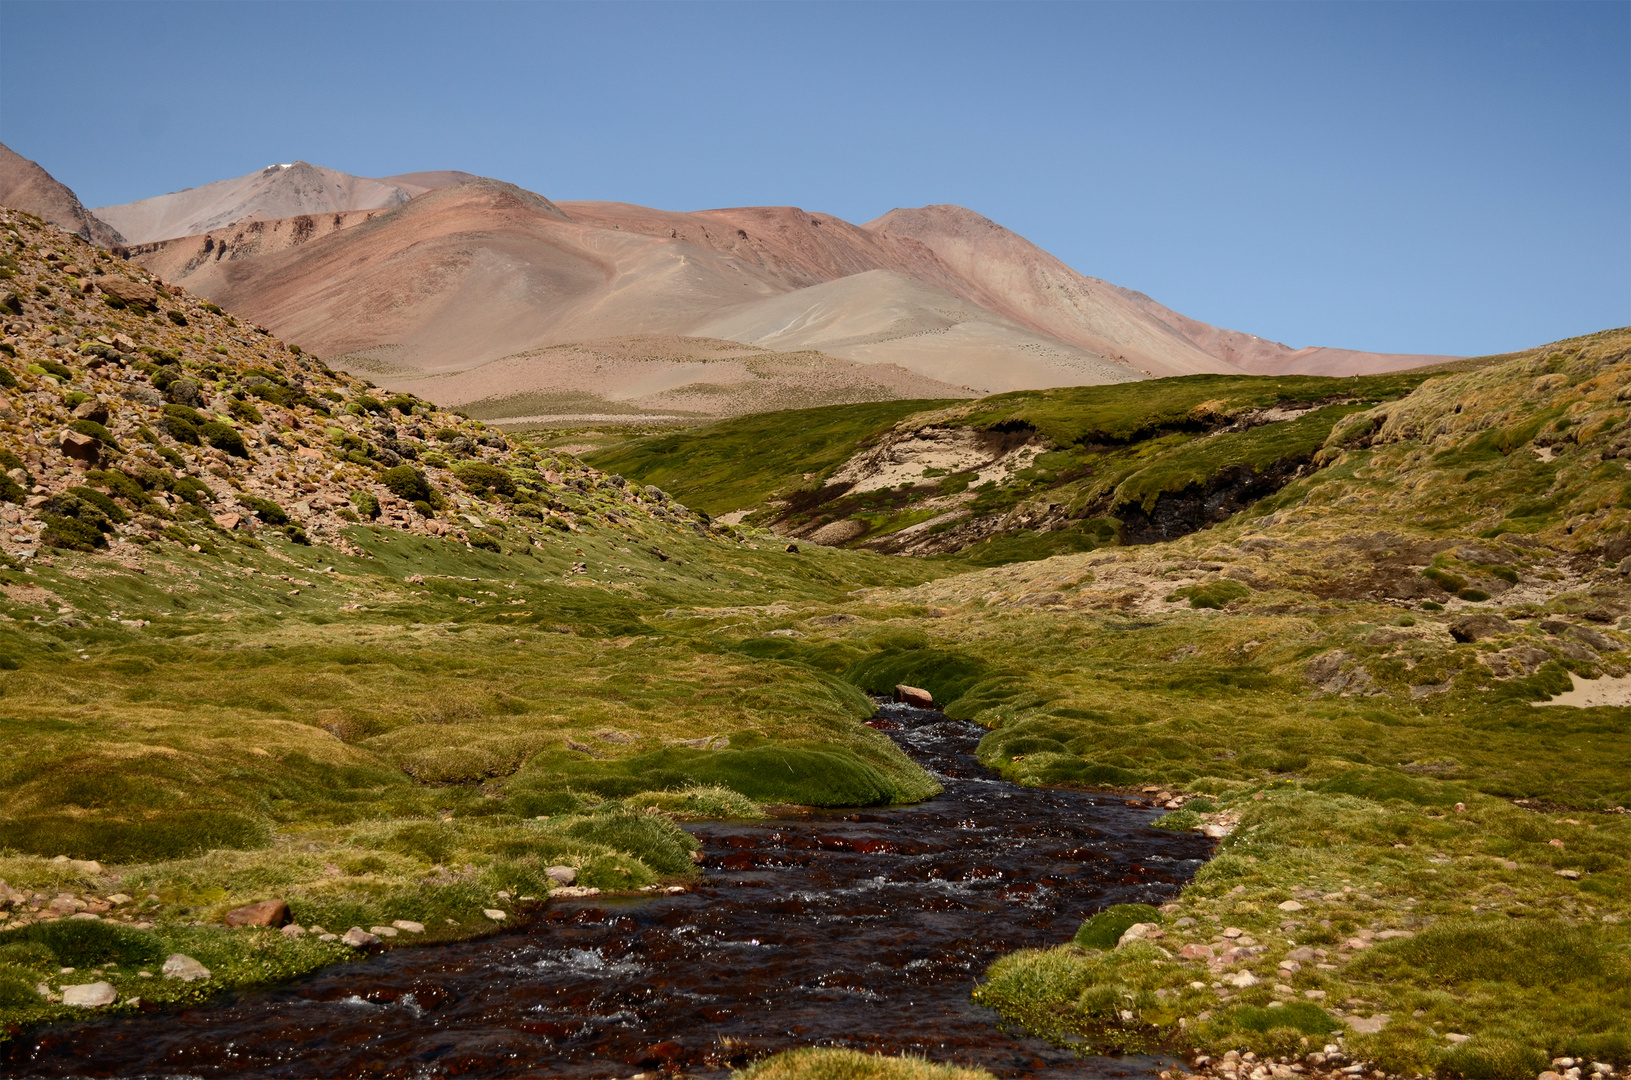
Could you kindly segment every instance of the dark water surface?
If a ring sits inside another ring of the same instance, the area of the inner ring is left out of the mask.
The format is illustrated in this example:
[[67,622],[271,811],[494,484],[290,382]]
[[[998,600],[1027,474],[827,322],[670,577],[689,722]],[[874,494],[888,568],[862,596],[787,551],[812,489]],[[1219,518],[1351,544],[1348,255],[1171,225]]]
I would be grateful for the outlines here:
[[994,1014],[969,1002],[970,991],[986,966],[1002,952],[1066,942],[1086,915],[1113,902],[1161,902],[1189,879],[1208,850],[1204,839],[1147,828],[1156,811],[1113,796],[1011,785],[977,764],[972,753],[984,729],[927,711],[886,704],[875,721],[945,783],[944,795],[915,807],[820,813],[757,824],[707,823],[690,827],[707,856],[702,883],[686,895],[551,902],[531,923],[472,943],[399,949],[323,972],[280,990],[231,995],[207,1006],[37,1031],[8,1048],[6,1072],[42,1076],[355,1077],[627,1077],[644,1070],[715,1074],[767,1053],[802,1045],[825,1044],[978,1064],[1004,1076],[1064,1080],[1154,1073],[1153,1059],[1081,1058],[999,1028]]

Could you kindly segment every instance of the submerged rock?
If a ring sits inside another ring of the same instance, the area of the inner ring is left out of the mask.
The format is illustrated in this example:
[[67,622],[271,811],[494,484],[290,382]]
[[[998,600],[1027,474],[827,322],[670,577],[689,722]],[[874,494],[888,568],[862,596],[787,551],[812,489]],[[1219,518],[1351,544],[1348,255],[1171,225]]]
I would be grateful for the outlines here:
[[894,688],[894,698],[896,702],[907,704],[919,708],[932,708],[934,704],[932,694],[924,689],[901,684]]

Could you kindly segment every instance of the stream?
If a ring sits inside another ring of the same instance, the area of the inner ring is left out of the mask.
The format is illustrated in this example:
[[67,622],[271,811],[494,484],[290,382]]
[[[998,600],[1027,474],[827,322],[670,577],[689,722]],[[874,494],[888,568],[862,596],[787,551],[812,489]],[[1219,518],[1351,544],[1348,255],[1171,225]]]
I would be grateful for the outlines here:
[[1157,1059],[1081,1057],[1002,1027],[993,1013],[970,1002],[970,992],[988,964],[1006,951],[1066,943],[1086,916],[1112,903],[1162,903],[1188,881],[1210,850],[1203,837],[1148,828],[1160,811],[1123,796],[1011,785],[977,763],[972,753],[985,729],[929,711],[885,703],[873,721],[942,781],[945,794],[916,806],[814,812],[756,823],[713,822],[688,825],[706,854],[700,881],[686,894],[551,901],[523,925],[463,944],[402,948],[329,969],[279,989],[226,995],[204,1006],[40,1029],[7,1048],[5,1070],[25,1076],[303,1077],[619,1077],[662,1072],[717,1078],[759,1056],[802,1045],[834,1045],[979,1065],[1002,1077],[1059,1080],[1152,1075],[1163,1066]]

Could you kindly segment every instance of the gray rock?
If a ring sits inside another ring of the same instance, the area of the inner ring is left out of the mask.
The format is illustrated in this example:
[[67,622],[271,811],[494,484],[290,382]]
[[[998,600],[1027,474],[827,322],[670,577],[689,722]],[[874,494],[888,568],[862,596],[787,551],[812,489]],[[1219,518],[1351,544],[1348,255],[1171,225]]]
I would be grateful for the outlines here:
[[1355,1033],[1364,1034],[1377,1034],[1389,1024],[1391,1017],[1387,1014],[1379,1013],[1367,1018],[1351,1017],[1346,1020],[1347,1024]]
[[340,939],[343,944],[359,950],[380,945],[380,938],[358,927],[351,927]]
[[195,959],[184,954],[176,953],[167,958],[161,970],[162,975],[167,979],[177,979],[187,982],[211,978],[210,971]]
[[1615,652],[1620,651],[1625,647],[1617,641],[1591,627],[1579,626],[1574,626],[1570,628],[1570,636],[1599,652]]
[[1451,621],[1448,628],[1452,636],[1457,642],[1469,643],[1516,632],[1517,628],[1505,619],[1494,614],[1475,614],[1461,617]]
[[64,1005],[92,1008],[97,1008],[112,1004],[116,1001],[118,996],[111,984],[102,981],[94,983],[65,986],[62,992],[62,1001]]
[[577,872],[573,867],[562,865],[550,866],[546,871],[546,875],[551,881],[561,885],[572,885],[576,882]]

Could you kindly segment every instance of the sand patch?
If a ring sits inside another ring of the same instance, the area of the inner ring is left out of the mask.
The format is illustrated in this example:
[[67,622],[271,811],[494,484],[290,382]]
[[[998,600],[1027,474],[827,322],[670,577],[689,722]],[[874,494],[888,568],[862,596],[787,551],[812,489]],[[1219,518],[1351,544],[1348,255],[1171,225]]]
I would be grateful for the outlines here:
[[1585,680],[1571,673],[1573,690],[1558,695],[1547,701],[1533,703],[1538,706],[1567,706],[1584,708],[1604,706],[1617,707],[1631,707],[1631,675],[1616,678],[1605,677],[1594,680]]

